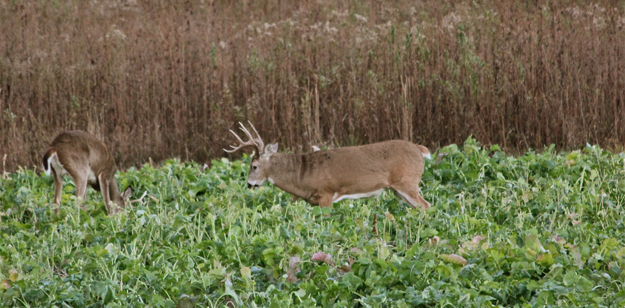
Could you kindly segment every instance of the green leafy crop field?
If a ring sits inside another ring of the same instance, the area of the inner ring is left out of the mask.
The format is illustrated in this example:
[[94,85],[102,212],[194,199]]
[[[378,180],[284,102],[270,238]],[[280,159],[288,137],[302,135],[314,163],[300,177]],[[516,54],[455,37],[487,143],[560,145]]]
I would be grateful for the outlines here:
[[548,305],[563,307],[585,306],[612,307],[625,305],[625,243],[624,239],[625,157],[590,145],[576,152],[558,153],[551,148],[514,157],[501,152],[496,145],[487,149],[469,138],[461,148],[453,144],[440,150],[438,158],[427,162],[421,192],[432,205],[427,211],[413,210],[388,191],[379,198],[337,202],[327,218],[321,210],[302,201],[293,202],[290,195],[270,186],[248,191],[246,181],[249,157],[239,161],[217,160],[205,171],[201,165],[170,160],[156,169],[147,165],[117,174],[121,186],[133,185],[135,200],[148,193],[125,212],[108,217],[100,195],[89,188],[86,212],[78,209],[71,180],[66,181],[63,203],[56,215],[51,204],[54,181],[31,170],[21,170],[0,180],[0,305],[6,307],[242,307],[330,306],[341,307],[528,307]]

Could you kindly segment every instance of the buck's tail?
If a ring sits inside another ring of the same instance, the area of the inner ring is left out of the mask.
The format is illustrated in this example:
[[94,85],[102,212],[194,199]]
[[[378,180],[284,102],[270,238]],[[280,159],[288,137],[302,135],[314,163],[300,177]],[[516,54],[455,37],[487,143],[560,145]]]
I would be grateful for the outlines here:
[[50,175],[51,171],[51,167],[50,162],[52,159],[55,154],[56,156],[56,150],[52,147],[47,150],[42,159],[43,169],[46,175]]
[[422,153],[423,157],[427,159],[431,159],[431,155],[429,149],[427,147],[420,145],[417,144],[416,146],[419,148]]

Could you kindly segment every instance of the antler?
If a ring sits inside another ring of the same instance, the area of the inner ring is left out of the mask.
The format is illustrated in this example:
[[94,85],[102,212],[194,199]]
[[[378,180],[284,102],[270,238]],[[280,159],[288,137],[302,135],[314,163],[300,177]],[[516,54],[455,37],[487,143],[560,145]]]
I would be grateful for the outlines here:
[[258,138],[254,138],[252,135],[245,127],[241,122],[239,122],[240,128],[246,135],[250,139],[244,142],[232,129],[230,131],[240,143],[238,146],[231,145],[229,146],[233,149],[231,150],[222,149],[228,153],[233,153],[245,147],[250,146],[256,147],[257,151],[259,155],[263,153],[264,148],[264,144],[258,133],[253,125],[248,120],[248,122]]
[[[251,122],[248,119],[248,122],[253,130],[257,137],[253,139],[256,144],[258,145],[259,149],[260,149],[259,154],[263,151],[264,151],[264,143],[261,138],[259,134]],[[242,123],[241,126],[243,126]]]

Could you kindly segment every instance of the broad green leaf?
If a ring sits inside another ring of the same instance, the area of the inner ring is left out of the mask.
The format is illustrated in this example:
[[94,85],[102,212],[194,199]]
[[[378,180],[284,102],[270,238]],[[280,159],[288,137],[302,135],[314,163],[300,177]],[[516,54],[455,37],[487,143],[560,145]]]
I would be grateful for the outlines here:
[[604,240],[599,249],[602,251],[606,252],[606,253],[611,251],[613,249],[618,247],[619,245],[619,241],[614,238],[608,238]]
[[251,269],[248,267],[241,267],[240,272],[243,278],[248,279],[252,278],[251,277]]
[[570,271],[566,273],[564,277],[563,282],[565,286],[572,286],[576,284],[579,279],[579,277],[574,271]]
[[15,270],[11,269],[10,271],[9,269],[9,279],[14,282],[18,281],[20,277],[19,273]]
[[359,277],[355,276],[352,272],[348,272],[343,276],[342,280],[351,290],[355,290],[356,289],[361,285],[362,281]]
[[589,292],[594,286],[593,282],[586,278],[582,276],[581,276],[577,282],[577,287],[583,291],[584,292]]
[[461,256],[460,256],[456,254],[452,254],[446,255],[448,254],[442,254],[441,257],[447,262],[452,263],[457,265],[461,265],[463,266],[468,264],[467,260]]
[[551,266],[554,262],[554,260],[551,254],[552,253],[546,253],[537,257],[536,262],[542,265],[547,267]]

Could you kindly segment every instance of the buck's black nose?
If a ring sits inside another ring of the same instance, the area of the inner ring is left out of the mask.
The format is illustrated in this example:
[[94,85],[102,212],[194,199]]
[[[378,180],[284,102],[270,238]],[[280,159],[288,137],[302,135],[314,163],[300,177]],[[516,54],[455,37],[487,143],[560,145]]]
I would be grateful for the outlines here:
[[247,185],[248,189],[251,189],[252,187],[252,186],[249,182]]

